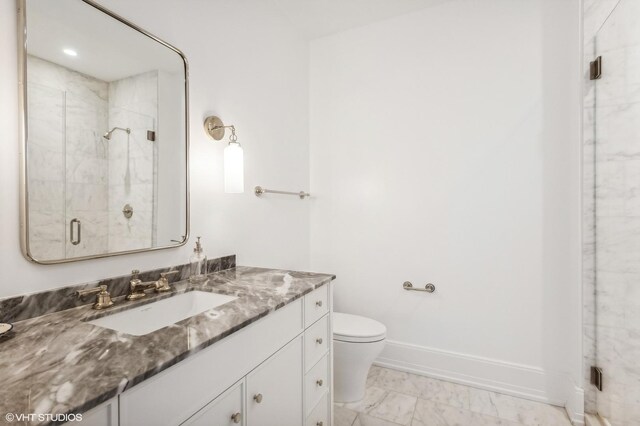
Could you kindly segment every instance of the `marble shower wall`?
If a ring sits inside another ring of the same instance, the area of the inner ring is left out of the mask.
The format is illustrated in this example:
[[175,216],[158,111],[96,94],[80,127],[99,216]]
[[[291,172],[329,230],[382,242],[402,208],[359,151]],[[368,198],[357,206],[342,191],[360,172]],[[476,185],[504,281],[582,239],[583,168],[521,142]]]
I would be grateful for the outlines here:
[[[35,259],[53,260],[154,246],[156,239],[157,169],[157,143],[147,140],[147,131],[156,131],[158,112],[158,81],[157,70],[108,83],[33,56],[28,56],[28,134],[30,225],[30,250]],[[69,223],[75,217],[82,223],[82,242],[75,246],[69,242]],[[109,141],[101,136],[112,127],[131,128],[131,134],[116,129]],[[126,203],[134,207],[134,215],[128,220],[121,212]]]
[[[108,86],[105,82],[33,56],[28,56],[28,133],[29,141],[27,154],[29,158],[30,246],[33,257],[44,259],[59,259],[104,252],[107,248],[107,207],[108,148],[101,136],[107,126],[108,102]],[[77,217],[82,223],[82,242],[78,245],[69,244],[69,221]]]
[[[584,288],[585,382],[586,412],[599,413],[616,425],[640,425],[640,367],[637,362],[640,357],[640,127],[640,35],[635,29],[640,21],[640,3],[635,0],[586,0],[584,11],[585,90],[584,109]],[[604,370],[604,389],[599,393],[588,381],[588,367],[596,364]],[[598,54],[603,56],[603,78],[594,82],[588,80],[588,65]]]
[[[109,148],[109,204],[108,208],[109,220],[109,251],[121,251],[153,246],[156,242],[156,219],[155,215],[157,200],[156,188],[157,174],[156,168],[158,135],[155,142],[147,140],[147,131],[155,131],[158,115],[158,77],[157,70],[145,73],[109,83],[109,128],[119,127],[132,129],[130,134],[120,131],[114,132]],[[123,208],[127,203],[134,208],[133,216],[128,219],[122,213]]]

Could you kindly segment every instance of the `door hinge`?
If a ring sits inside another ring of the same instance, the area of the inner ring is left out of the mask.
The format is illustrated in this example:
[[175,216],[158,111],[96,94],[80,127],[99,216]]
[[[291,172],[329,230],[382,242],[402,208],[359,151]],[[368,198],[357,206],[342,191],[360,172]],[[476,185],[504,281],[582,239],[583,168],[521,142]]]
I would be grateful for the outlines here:
[[603,376],[602,369],[598,367],[592,365],[591,369],[591,373],[590,382],[600,391],[604,390],[603,389]]
[[602,74],[602,56],[598,56],[594,61],[590,62],[590,80],[596,80],[601,78]]
[[153,142],[155,142],[156,138],[156,132],[154,131],[148,130],[147,133],[147,140]]

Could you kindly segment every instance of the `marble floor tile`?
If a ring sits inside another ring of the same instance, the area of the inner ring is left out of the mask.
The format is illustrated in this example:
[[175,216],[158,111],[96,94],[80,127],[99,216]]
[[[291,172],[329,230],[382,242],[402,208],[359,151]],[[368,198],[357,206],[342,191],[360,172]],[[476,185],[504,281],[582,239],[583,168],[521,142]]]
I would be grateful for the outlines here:
[[374,386],[370,386],[372,387],[367,387],[364,398],[360,401],[352,403],[336,404],[339,406],[361,413],[368,413],[375,408],[384,400],[388,393],[389,392],[381,388]]
[[426,377],[395,370],[377,367],[379,371],[375,374],[375,385],[389,391],[393,391],[409,395],[420,396],[423,391],[427,389],[430,379]]
[[370,369],[368,373],[366,385],[367,387],[371,386],[375,386],[375,385],[378,380],[380,375],[382,371],[386,371],[388,370],[381,367],[373,365]]
[[444,404],[440,404],[426,400],[418,399],[414,417],[411,426],[503,426],[520,426],[520,424],[512,421],[499,418],[478,413],[468,410],[458,408]]
[[403,425],[410,425],[413,416],[417,400],[416,397],[394,392],[389,392],[383,400],[374,408],[368,413],[372,416],[375,417]]
[[491,396],[493,392],[488,391],[474,388],[470,388],[469,391],[470,398],[470,402],[469,409],[474,412],[486,415],[497,417],[499,416],[497,408]]
[[505,419],[512,420],[528,426],[572,426],[564,408],[554,406],[542,403],[491,392],[490,397],[499,417]]
[[344,404],[336,404],[335,426],[388,426],[399,425],[422,426],[553,426],[572,426],[564,408],[563,408],[422,376],[374,366],[369,373],[365,398],[359,402]]
[[374,417],[364,414],[359,414],[355,420],[352,426],[398,426],[398,424],[385,420]]
[[470,403],[470,388],[466,386],[460,385],[445,381],[427,378],[425,386],[420,394],[420,398],[432,401],[437,403],[444,404],[464,409],[469,409]]
[[341,406],[336,405],[334,408],[334,426],[352,426],[358,414],[357,412],[346,408]]
[[377,375],[375,382],[375,386],[388,390],[418,397],[436,402],[450,405],[461,408],[468,409],[470,402],[470,388],[465,386],[413,374],[390,369],[381,368]]

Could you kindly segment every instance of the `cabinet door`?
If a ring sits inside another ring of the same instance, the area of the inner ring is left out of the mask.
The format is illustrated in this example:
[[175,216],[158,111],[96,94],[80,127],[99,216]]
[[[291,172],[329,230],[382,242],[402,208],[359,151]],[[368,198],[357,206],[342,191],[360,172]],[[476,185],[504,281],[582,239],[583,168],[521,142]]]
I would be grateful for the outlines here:
[[303,424],[302,400],[303,384],[303,354],[302,337],[299,336],[271,357],[248,375],[246,380],[247,388],[247,426],[299,426]]
[[195,414],[181,425],[188,426],[227,426],[244,425],[244,392],[244,381],[240,381]]
[[72,426],[82,424],[96,426],[118,426],[118,397],[115,397],[82,414],[81,421],[71,421],[62,425],[64,426]]

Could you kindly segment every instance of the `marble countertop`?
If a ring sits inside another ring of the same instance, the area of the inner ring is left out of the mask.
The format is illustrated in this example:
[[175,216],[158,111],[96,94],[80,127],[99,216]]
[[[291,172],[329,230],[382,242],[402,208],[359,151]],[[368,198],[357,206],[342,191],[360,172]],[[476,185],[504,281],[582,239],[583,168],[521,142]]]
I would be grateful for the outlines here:
[[[117,304],[105,311],[95,311],[88,305],[49,314],[15,323],[12,337],[0,339],[0,423],[4,422],[6,413],[37,414],[58,414],[84,412],[92,408],[226,337],[334,279],[334,275],[239,266],[209,275],[208,281],[202,284],[193,284],[183,281],[172,284],[174,290],[169,293],[150,293],[145,299],[134,302],[116,299]],[[143,336],[133,336],[90,324],[86,321],[192,290],[200,290],[236,296],[236,300]]]

